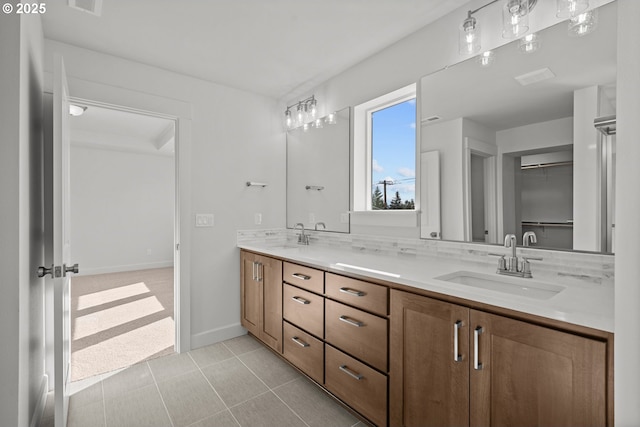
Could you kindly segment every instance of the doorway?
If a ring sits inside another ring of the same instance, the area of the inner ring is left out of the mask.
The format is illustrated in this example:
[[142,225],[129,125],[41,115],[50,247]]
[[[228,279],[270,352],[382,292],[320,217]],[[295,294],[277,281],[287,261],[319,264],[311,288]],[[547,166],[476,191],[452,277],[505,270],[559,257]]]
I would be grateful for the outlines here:
[[71,118],[70,224],[72,257],[80,264],[80,274],[71,279],[71,380],[76,381],[122,368],[175,351],[174,277],[175,219],[175,121],[166,118],[94,105],[78,103],[82,114]]

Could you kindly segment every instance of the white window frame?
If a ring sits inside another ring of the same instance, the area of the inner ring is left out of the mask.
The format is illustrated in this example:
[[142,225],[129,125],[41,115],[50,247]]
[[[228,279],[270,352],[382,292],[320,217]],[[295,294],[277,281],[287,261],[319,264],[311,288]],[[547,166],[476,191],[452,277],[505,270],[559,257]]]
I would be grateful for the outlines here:
[[[419,156],[419,106],[417,98],[417,84],[414,83],[354,107],[353,136],[353,193],[352,222],[357,225],[408,226],[417,226],[417,214],[419,210],[419,196],[420,192],[419,165],[417,160]],[[416,99],[416,139],[415,143],[416,157],[415,169],[416,173],[415,210],[371,210],[372,169],[371,122],[371,114],[394,105],[414,98]]]

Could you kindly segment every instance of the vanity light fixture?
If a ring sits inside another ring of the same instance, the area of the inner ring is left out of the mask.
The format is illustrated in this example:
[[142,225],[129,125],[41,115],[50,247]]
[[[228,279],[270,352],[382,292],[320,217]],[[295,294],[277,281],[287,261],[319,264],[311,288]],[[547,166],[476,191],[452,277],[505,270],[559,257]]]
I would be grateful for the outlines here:
[[[304,125],[314,121],[317,115],[317,101],[313,95],[296,103],[286,107],[285,113],[285,123],[287,130],[290,130]],[[295,107],[295,116],[293,115],[292,111]]]
[[495,59],[495,55],[494,51],[489,50],[491,51],[486,51],[479,55],[478,55],[477,59],[480,65],[484,67],[488,67],[489,66],[493,63]]
[[563,19],[575,17],[588,9],[589,5],[588,0],[557,0],[557,11],[556,16]]
[[328,114],[325,119],[325,123],[328,124],[333,125],[337,123],[337,114],[336,112],[332,112]]
[[586,35],[594,31],[597,26],[598,18],[597,9],[592,9],[569,19],[568,32],[570,36],[578,36],[578,37]]
[[[521,36],[527,32],[529,28],[528,23],[528,15],[537,3],[537,0],[502,0],[503,27],[502,34],[504,38],[516,38]],[[481,51],[481,35],[480,26],[476,18],[472,17],[475,13],[488,6],[501,0],[494,0],[474,10],[469,10],[467,17],[462,23],[459,28],[459,53],[463,55],[471,55]]]
[[519,44],[519,48],[522,52],[527,53],[532,53],[536,51],[540,46],[540,38],[537,33],[533,33],[524,36],[520,39]]

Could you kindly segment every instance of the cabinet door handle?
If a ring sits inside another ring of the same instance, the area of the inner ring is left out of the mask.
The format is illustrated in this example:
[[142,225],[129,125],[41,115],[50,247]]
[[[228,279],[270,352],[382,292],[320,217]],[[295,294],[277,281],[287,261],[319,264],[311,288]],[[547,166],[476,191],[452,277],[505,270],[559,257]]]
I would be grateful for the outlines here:
[[483,327],[479,326],[475,328],[474,333],[474,369],[477,370],[482,370],[483,367],[479,360],[479,337],[483,332]]
[[454,323],[454,344],[453,357],[455,362],[459,362],[462,361],[462,355],[460,355],[459,350],[459,331],[462,326],[462,321],[459,320]]
[[257,281],[257,275],[256,270],[257,264],[254,260],[254,262],[252,262],[252,280]]
[[357,327],[361,327],[365,326],[364,323],[350,318],[344,315],[341,315],[338,319],[353,326]]
[[295,336],[291,338],[291,340],[302,347],[304,347],[305,348],[310,346],[309,344],[301,340],[296,336]]
[[362,380],[363,376],[351,370],[345,365],[340,365],[339,368],[341,371],[347,374],[351,377],[357,380]]
[[257,265],[257,279],[260,283],[263,279],[263,264],[258,262]]
[[339,289],[340,292],[348,294],[354,296],[361,297],[366,295],[364,292],[348,288],[344,287],[343,287]]
[[311,279],[311,276],[306,275],[299,273],[293,273],[292,276],[296,278],[301,280],[305,280],[306,281]]
[[293,296],[292,299],[297,302],[301,304],[302,304],[306,305],[311,303],[311,301],[310,301],[298,296]]

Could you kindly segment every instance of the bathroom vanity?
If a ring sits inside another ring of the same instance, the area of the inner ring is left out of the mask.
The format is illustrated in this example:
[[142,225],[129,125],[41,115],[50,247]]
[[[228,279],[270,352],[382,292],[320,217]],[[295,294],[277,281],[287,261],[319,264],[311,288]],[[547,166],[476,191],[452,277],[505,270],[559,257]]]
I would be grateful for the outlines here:
[[240,244],[242,325],[311,379],[376,426],[422,425],[613,425],[613,327],[612,288],[568,280],[560,283],[536,278],[535,265],[532,279],[503,277],[478,263],[463,263],[455,258],[391,257],[330,247],[298,246],[294,244],[277,245]]

